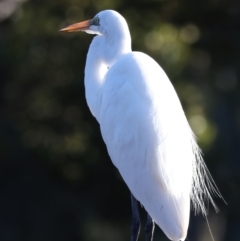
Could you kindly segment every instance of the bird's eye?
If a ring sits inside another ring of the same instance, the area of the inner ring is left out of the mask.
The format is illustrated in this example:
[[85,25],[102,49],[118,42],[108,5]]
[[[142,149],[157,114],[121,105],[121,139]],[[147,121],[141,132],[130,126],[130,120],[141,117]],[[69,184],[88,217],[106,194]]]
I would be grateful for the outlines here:
[[97,17],[96,16],[93,20],[92,26],[93,25],[98,25],[96,26],[100,25],[100,19]]

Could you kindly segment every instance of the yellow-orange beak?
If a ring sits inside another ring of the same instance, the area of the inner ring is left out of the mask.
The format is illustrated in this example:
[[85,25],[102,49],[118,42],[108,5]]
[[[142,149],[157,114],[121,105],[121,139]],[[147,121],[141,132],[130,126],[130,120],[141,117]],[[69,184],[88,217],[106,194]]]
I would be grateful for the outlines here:
[[91,20],[87,20],[87,21],[80,22],[75,24],[73,24],[67,27],[60,30],[58,31],[65,32],[74,32],[79,31],[88,30],[91,24]]

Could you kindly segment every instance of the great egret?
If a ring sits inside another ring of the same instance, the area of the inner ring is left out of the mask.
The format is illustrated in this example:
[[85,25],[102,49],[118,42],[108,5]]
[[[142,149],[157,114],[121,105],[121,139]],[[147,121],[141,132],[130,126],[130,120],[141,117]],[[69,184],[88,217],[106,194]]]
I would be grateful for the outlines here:
[[190,206],[190,199],[195,212],[207,213],[204,201],[209,200],[216,207],[210,194],[211,191],[219,194],[217,189],[205,165],[191,129],[188,123],[175,90],[162,68],[149,56],[140,52],[131,52],[131,39],[128,26],[124,18],[114,10],[106,10],[97,14],[93,19],[71,25],[61,30],[69,32],[78,31],[84,31],[91,34],[96,34],[89,48],[85,70],[85,85],[87,102],[91,112],[100,124],[101,132],[112,161],[119,171],[131,192],[133,219],[131,241],[137,241],[140,229],[140,224],[137,200],[143,205],[148,214],[146,229],[147,240],[151,241],[154,229],[154,222],[161,228],[168,238],[174,241],[185,240],[189,224]]

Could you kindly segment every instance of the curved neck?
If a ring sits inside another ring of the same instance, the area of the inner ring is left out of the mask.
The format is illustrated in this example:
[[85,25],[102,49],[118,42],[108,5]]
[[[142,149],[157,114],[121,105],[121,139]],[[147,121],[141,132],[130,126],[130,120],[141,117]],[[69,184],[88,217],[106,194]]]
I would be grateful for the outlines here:
[[100,57],[98,52],[94,40],[98,37],[95,37],[92,42],[89,49],[87,56],[87,59],[85,69],[85,78],[84,80],[86,96],[87,103],[91,112],[94,117],[98,120],[99,113],[101,100],[102,92],[102,88],[104,77],[107,72],[107,67],[103,62]]
[[129,35],[128,41],[119,41],[121,40],[113,41],[112,38],[110,44],[106,36],[96,36],[93,40],[88,51],[86,64],[85,71],[85,87],[86,97],[87,103],[93,116],[99,121],[99,115],[101,107],[102,97],[102,91],[104,84],[105,77],[108,71],[111,67],[116,61],[119,57],[131,51],[131,40]]

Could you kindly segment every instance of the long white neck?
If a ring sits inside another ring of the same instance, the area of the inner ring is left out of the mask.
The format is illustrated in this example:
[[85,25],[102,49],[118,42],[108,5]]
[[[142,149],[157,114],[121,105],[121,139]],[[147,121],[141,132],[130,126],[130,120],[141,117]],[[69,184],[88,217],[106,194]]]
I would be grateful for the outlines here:
[[131,51],[131,40],[129,32],[125,33],[124,36],[114,36],[114,38],[110,38],[110,36],[105,36],[101,35],[94,38],[90,46],[87,58],[85,70],[85,87],[86,97],[87,103],[93,116],[99,121],[99,115],[101,107],[102,93],[102,89],[103,91],[105,77],[107,73],[111,67],[117,60],[121,56]]
[[107,71],[107,66],[102,62],[101,57],[98,53],[96,44],[94,44],[94,39],[91,44],[87,55],[87,59],[85,69],[85,78],[84,80],[86,96],[87,103],[91,112],[94,117],[98,120],[98,116],[100,108],[102,95],[102,87],[104,79],[104,77],[106,74],[108,70]]

